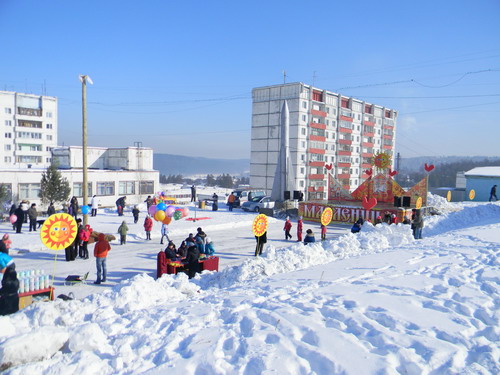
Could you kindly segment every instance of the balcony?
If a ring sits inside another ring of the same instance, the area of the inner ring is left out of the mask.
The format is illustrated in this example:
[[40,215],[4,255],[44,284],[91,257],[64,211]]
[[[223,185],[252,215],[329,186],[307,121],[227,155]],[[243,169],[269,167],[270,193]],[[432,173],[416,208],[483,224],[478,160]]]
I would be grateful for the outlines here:
[[383,145],[383,149],[390,150],[394,147],[391,145]]
[[313,167],[324,167],[325,163],[324,161],[310,161],[308,164],[308,166]]
[[374,137],[375,135],[375,133],[373,132],[365,132],[362,134],[366,137]]
[[309,153],[316,154],[323,154],[323,155],[325,154],[325,150],[323,149],[309,148],[308,151]]
[[352,140],[344,139],[339,139],[338,142],[339,144],[348,145],[352,145]]
[[338,153],[339,156],[351,156],[352,152],[351,154],[351,151],[339,150]]
[[322,136],[315,135],[311,134],[309,137],[309,140],[313,141],[317,141],[324,142],[326,141],[326,137]]
[[362,152],[361,157],[365,158],[369,158],[373,157],[373,153],[371,152]]
[[307,191],[310,192],[322,192],[324,191],[324,187],[319,187],[309,186]]
[[370,142],[362,142],[362,146],[364,147],[368,147],[372,148],[374,145],[374,143]]
[[350,178],[350,174],[346,174],[342,173],[344,174],[339,174],[337,175],[337,179],[348,179]]
[[17,114],[19,115],[28,116],[32,116],[41,117],[42,115],[42,109],[36,109],[20,107],[17,107]]
[[341,127],[339,129],[340,132],[345,133],[351,134],[353,132],[352,129]]
[[383,138],[383,139],[388,140],[392,140],[393,137],[390,135],[385,135],[384,133]]
[[327,117],[327,113],[324,111],[317,110],[313,109],[311,109],[311,115],[316,116],[323,117]]
[[345,162],[338,162],[337,165],[338,168],[349,168],[351,167],[351,163]]
[[308,125],[313,128],[325,130],[326,128],[326,124],[320,123],[316,123],[312,122]]
[[372,164],[368,163],[362,163],[361,166],[362,168],[366,168],[368,169],[372,168]]
[[353,122],[353,118],[352,117],[348,117],[346,116],[340,115],[340,120],[348,121],[349,122]]
[[323,174],[310,174],[309,176],[308,174],[308,179],[313,180],[324,180],[324,176],[326,175]]

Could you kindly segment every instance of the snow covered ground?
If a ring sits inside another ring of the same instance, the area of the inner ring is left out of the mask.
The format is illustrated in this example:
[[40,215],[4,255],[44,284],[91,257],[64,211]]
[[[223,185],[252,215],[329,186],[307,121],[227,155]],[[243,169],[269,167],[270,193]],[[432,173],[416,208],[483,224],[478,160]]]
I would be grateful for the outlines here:
[[[90,271],[95,278],[94,259],[65,262],[61,253],[54,263],[54,252],[43,248],[36,234],[13,235],[13,253],[18,270],[41,268],[50,274],[55,267],[56,294],[73,291],[78,300],[36,303],[11,316],[0,317],[0,364],[9,374],[228,374],[499,374],[499,265],[497,257],[500,246],[500,204],[473,203],[451,204],[435,196],[431,201],[444,215],[427,218],[422,241],[413,240],[409,226],[365,225],[359,235],[350,234],[347,226],[331,226],[328,241],[307,246],[283,240],[283,221],[270,219],[269,243],[262,258],[253,258],[255,240],[250,230],[254,215],[238,211],[197,211],[197,217],[211,217],[194,223],[183,220],[171,224],[171,237],[177,243],[200,226],[213,238],[221,263],[220,273],[206,272],[190,282],[184,274],[154,279],[159,233],[158,223],[151,241],[146,242],[141,221],[134,225],[129,212],[125,218],[131,228],[128,245],[114,243],[108,258],[109,284],[63,287],[60,282],[69,274]],[[89,222],[96,230],[115,233],[122,219],[111,213],[101,214]],[[12,233],[11,227],[3,223],[0,231]],[[318,224],[304,226],[313,228],[319,238]]]

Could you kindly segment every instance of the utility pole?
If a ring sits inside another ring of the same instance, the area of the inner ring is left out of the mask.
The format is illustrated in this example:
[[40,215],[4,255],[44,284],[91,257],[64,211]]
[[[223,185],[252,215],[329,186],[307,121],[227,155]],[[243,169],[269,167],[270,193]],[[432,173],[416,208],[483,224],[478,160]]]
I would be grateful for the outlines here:
[[[90,84],[94,84],[88,75],[80,75],[79,78],[82,84],[82,147],[83,169],[83,180],[82,184],[83,198],[83,206],[88,206],[88,188],[87,165],[87,119],[86,96],[86,88],[87,80]],[[83,215],[83,226],[87,225],[88,221],[88,213]]]

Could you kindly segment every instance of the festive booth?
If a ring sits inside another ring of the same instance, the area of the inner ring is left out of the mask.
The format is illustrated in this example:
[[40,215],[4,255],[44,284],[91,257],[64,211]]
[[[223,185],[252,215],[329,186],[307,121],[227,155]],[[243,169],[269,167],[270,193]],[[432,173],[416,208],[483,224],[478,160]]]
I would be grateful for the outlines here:
[[[360,218],[375,223],[377,216],[383,217],[386,213],[395,214],[399,223],[406,217],[410,217],[412,208],[422,208],[427,204],[428,176],[406,191],[393,178],[398,172],[390,170],[391,158],[387,153],[378,153],[373,159],[372,168],[364,172],[365,181],[355,190],[351,193],[335,178],[331,172],[328,175],[328,194],[327,201],[308,201],[299,203],[299,214],[306,220],[320,222],[323,211],[329,206],[333,212],[332,221],[336,223],[352,223]],[[429,166],[425,163],[425,170],[429,172],[434,169],[433,165]],[[326,166],[327,170],[332,170],[332,164]]]

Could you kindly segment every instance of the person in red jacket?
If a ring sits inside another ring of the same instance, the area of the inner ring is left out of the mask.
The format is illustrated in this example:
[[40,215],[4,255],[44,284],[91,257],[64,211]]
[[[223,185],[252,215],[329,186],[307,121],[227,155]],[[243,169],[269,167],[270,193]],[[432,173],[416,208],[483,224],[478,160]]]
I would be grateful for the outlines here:
[[322,224],[321,227],[321,239],[322,241],[326,240],[327,228],[328,227]]
[[285,240],[291,239],[292,237],[292,235],[290,233],[291,227],[292,229],[292,224],[290,220],[289,216],[287,216],[286,221],[284,226],[285,236]]
[[80,230],[79,234],[79,238],[81,242],[80,251],[80,255],[79,253],[80,258],[87,259],[89,258],[88,248],[87,247],[90,236],[92,232],[91,226],[87,224],[84,228]]
[[297,242],[302,242],[302,238],[303,224],[302,216],[299,216],[298,222],[297,225]]
[[147,215],[144,222],[144,228],[146,232],[146,240],[151,240],[151,231],[153,226],[153,222],[150,216],[151,215]]
[[98,237],[98,241],[95,245],[94,250],[94,255],[96,258],[97,275],[97,279],[93,284],[99,284],[106,281],[107,270],[106,265],[106,261],[108,253],[111,248],[109,243],[106,239],[106,234],[100,233]]

